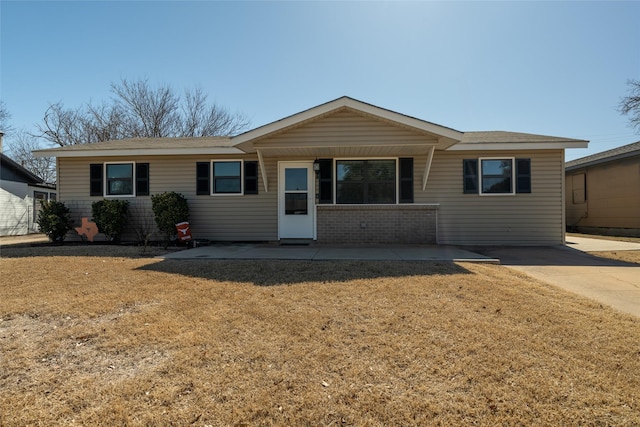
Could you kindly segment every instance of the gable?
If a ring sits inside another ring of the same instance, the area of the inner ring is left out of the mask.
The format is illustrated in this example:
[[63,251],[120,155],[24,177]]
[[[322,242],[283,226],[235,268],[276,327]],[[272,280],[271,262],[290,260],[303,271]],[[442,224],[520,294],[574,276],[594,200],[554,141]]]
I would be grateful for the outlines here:
[[259,150],[265,155],[277,156],[286,155],[297,155],[317,157],[356,156],[379,156],[421,154],[426,153],[429,148],[439,143],[438,136],[413,129],[348,108],[342,108],[334,112],[311,119],[269,135],[252,141],[252,150]]

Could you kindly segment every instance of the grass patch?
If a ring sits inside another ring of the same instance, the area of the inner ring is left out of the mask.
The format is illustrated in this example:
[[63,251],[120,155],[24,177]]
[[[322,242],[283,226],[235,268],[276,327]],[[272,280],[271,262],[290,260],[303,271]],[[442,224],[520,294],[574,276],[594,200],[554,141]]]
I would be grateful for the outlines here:
[[15,253],[26,248],[2,249],[0,299],[0,425],[52,424],[305,425],[449,425],[453,424],[632,425],[640,423],[640,321],[544,284],[500,266],[468,264],[407,262],[185,261],[116,256],[109,247],[93,247],[85,254]]
[[571,233],[566,233],[566,236],[569,237],[573,236],[578,237],[589,238],[603,240],[618,241],[636,243],[640,243],[640,237],[631,237],[619,236],[599,235],[593,234]]
[[640,250],[634,250],[632,251],[609,251],[589,252],[589,254],[595,256],[610,259],[626,262],[640,264]]

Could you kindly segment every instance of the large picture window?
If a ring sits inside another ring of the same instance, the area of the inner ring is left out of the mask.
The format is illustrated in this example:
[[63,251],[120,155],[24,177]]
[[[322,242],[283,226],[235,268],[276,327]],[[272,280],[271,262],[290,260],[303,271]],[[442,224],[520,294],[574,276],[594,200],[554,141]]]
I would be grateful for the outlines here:
[[336,204],[396,204],[396,160],[336,160]]

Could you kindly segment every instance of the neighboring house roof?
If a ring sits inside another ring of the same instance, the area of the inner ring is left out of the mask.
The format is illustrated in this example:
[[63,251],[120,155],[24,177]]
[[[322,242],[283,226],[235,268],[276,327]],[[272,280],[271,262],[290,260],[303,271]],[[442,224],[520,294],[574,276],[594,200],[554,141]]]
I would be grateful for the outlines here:
[[[483,132],[463,132],[372,105],[349,97],[344,96],[339,98],[292,115],[233,137],[158,138],[139,138],[80,145],[33,151],[37,157],[55,156],[66,157],[201,154],[240,154],[260,152],[262,140],[341,111],[349,111],[416,132],[428,135],[432,142],[422,145],[442,150],[479,150],[532,149],[586,148],[589,141],[574,139],[521,133],[497,131]],[[290,153],[292,148],[287,146],[285,151]],[[397,149],[403,144],[394,144]],[[279,153],[271,148],[272,154]]]
[[0,160],[1,166],[0,175],[0,179],[10,181],[24,182],[31,185],[45,184],[43,180],[4,154],[0,152]]
[[568,171],[576,169],[621,159],[640,155],[640,141],[633,143],[595,154],[587,156],[574,160],[565,163],[565,170]]

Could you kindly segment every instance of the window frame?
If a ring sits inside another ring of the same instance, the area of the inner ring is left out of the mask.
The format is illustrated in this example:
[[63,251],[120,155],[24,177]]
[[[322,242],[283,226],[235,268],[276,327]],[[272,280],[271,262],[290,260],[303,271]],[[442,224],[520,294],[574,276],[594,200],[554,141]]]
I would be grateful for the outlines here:
[[[516,161],[515,157],[478,157],[478,196],[512,196],[516,195]],[[483,160],[497,160],[501,161],[508,160],[511,162],[511,192],[502,192],[498,193],[494,192],[484,192],[484,179],[485,177],[483,169]]]
[[[112,162],[103,162],[103,198],[136,198],[136,161],[114,161]],[[130,165],[132,173],[131,176],[131,183],[132,193],[128,194],[108,194],[109,183],[108,176],[108,169],[109,165]]]
[[[332,188],[333,192],[332,196],[333,200],[333,205],[348,206],[366,206],[389,205],[399,205],[399,195],[400,191],[399,187],[400,183],[399,168],[399,157],[354,157],[342,158],[333,158],[333,184]],[[395,170],[394,179],[394,201],[390,203],[338,203],[338,169],[337,165],[339,161],[378,161],[381,160],[393,161]]]
[[[234,196],[244,196],[244,159],[222,159],[220,160],[210,160],[210,169],[209,173],[210,177],[210,195],[215,197]],[[214,172],[215,168],[214,163],[240,163],[240,173],[239,177],[240,181],[240,192],[226,193],[215,192],[215,177]]]

